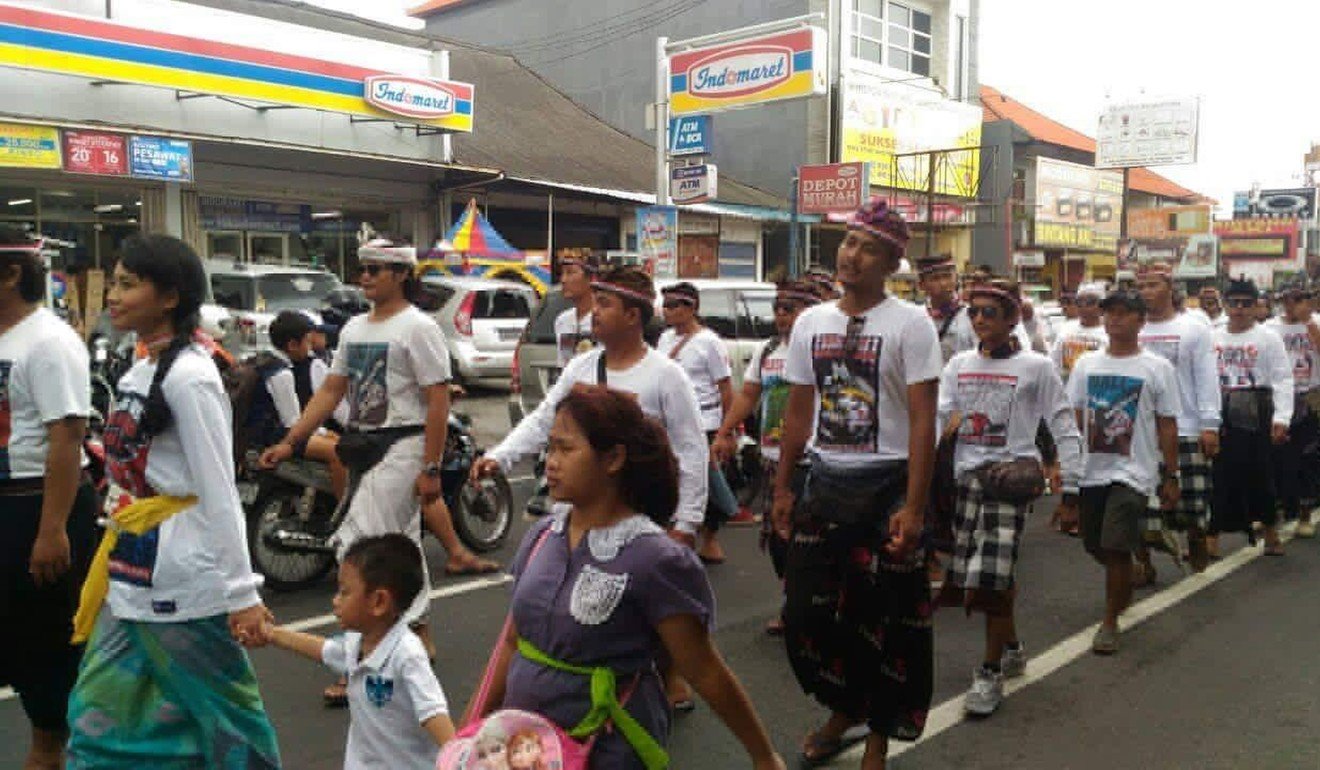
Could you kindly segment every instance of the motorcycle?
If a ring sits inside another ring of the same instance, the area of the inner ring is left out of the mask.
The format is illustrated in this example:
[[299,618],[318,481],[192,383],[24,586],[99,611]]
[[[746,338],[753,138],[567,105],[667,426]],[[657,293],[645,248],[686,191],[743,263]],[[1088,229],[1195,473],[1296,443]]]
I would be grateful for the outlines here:
[[[335,564],[336,548],[330,539],[343,520],[348,507],[337,504],[325,466],[307,460],[290,460],[271,470],[260,469],[256,453],[249,453],[240,472],[238,486],[247,516],[249,546],[254,569],[265,576],[266,585],[277,591],[293,590],[320,581]],[[497,550],[506,541],[512,524],[513,499],[510,485],[502,472],[474,486],[467,481],[471,466],[483,452],[472,437],[469,416],[451,411],[441,475],[444,500],[450,512],[457,535],[469,549],[481,553]]]

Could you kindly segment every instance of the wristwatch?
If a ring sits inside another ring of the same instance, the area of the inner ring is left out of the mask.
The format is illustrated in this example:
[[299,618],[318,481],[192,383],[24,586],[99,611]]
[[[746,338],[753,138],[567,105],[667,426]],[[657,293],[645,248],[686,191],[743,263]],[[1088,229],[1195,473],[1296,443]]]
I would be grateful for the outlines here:
[[433,478],[438,478],[442,475],[443,465],[441,461],[435,461],[424,464],[422,472],[426,475]]

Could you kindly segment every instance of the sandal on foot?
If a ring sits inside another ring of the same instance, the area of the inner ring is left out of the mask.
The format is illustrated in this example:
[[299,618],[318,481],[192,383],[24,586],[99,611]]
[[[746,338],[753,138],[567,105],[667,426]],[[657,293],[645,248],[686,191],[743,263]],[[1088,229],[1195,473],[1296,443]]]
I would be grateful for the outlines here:
[[799,758],[799,768],[805,770],[827,763],[849,748],[866,740],[870,731],[850,729],[830,740],[822,737],[816,732],[809,733],[805,739]]

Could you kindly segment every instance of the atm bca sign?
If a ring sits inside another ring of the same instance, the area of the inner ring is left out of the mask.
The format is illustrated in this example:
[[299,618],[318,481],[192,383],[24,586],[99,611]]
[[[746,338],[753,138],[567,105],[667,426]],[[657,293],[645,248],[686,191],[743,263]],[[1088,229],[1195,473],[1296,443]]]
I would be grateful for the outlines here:
[[699,165],[675,167],[671,169],[670,196],[674,204],[681,205],[705,202],[717,196],[718,173],[715,164],[703,164]]

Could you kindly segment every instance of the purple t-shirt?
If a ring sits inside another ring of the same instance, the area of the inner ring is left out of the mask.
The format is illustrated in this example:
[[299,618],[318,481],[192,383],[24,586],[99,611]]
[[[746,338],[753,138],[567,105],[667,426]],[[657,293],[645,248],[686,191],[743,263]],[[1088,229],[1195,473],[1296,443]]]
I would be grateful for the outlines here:
[[[516,631],[551,658],[581,666],[607,666],[616,672],[621,697],[639,673],[640,681],[625,707],[662,746],[668,743],[670,721],[668,703],[655,665],[663,647],[655,627],[668,617],[690,613],[711,629],[714,619],[714,597],[704,570],[694,553],[667,537],[664,530],[640,514],[607,528],[592,530],[570,552],[567,529],[567,514],[560,512],[533,526],[524,538],[511,568],[514,578],[512,614]],[[568,730],[577,725],[590,709],[589,678],[546,668],[515,655],[510,665],[503,707],[538,712]],[[601,732],[591,756],[592,768],[644,768],[638,756],[617,731]],[[529,563],[531,549],[547,528],[550,532]]]

